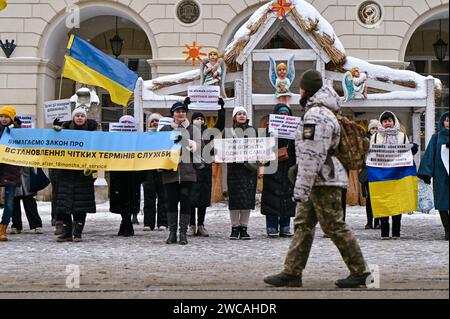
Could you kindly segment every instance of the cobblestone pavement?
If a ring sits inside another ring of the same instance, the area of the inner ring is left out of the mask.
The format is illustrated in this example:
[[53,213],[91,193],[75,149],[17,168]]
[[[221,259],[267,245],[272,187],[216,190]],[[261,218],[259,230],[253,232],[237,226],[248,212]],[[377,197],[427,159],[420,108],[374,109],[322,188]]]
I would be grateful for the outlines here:
[[[31,234],[26,230],[21,235],[9,235],[10,241],[0,243],[0,257],[3,262],[0,271],[0,298],[76,298],[83,297],[104,298],[304,298],[448,298],[449,278],[449,245],[443,238],[443,230],[438,213],[404,215],[402,222],[402,239],[381,241],[379,230],[364,230],[366,220],[364,207],[349,207],[347,221],[356,234],[367,262],[378,267],[380,275],[380,289],[356,290],[336,290],[334,284],[335,279],[347,276],[348,272],[337,250],[329,238],[324,238],[319,226],[307,267],[303,275],[304,289],[275,289],[267,286],[262,282],[263,276],[281,271],[290,238],[269,239],[265,234],[265,218],[257,211],[252,212],[248,231],[254,238],[249,241],[232,241],[228,239],[230,228],[227,205],[220,203],[208,209],[205,224],[211,236],[207,238],[191,237],[187,246],[164,244],[169,232],[163,231],[143,232],[143,215],[139,215],[140,225],[135,226],[136,236],[128,238],[116,236],[121,217],[108,212],[108,204],[99,205],[97,214],[88,216],[82,243],[56,243],[50,223],[50,203],[39,203],[39,208],[44,224],[44,235]],[[77,268],[66,269],[68,265],[77,265],[80,271],[80,288],[68,289],[66,285],[67,276],[75,274]],[[24,226],[28,226],[24,215]]]

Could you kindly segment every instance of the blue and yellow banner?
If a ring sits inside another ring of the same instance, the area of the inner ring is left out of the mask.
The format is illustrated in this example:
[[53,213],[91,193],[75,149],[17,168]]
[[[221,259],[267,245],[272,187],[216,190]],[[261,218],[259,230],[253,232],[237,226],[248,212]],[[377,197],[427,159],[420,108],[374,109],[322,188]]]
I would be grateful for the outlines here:
[[414,211],[418,208],[418,182],[415,165],[403,167],[390,167],[384,168],[367,166],[369,183],[370,199],[374,218],[393,216]]
[[87,168],[93,170],[120,171],[128,171],[158,169],[176,170],[180,159],[181,146],[174,143],[175,136],[181,134],[176,132],[163,132],[151,133],[129,132],[125,133],[115,132],[97,132],[74,130],[63,130],[59,132],[51,129],[11,129],[9,132],[5,130],[0,141],[0,162],[18,166],[64,169],[82,170]]
[[69,54],[65,55],[65,61],[64,70],[62,75],[67,78],[90,85],[102,87],[110,93],[112,102],[126,107],[134,91],[138,75],[132,71],[122,62],[106,54],[93,46],[86,41],[72,34],[68,44]]

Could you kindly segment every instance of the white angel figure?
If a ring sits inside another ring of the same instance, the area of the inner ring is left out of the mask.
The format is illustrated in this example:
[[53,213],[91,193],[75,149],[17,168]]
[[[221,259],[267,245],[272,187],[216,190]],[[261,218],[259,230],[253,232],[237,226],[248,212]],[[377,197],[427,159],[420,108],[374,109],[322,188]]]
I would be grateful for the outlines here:
[[351,71],[347,71],[344,75],[343,81],[342,81],[344,93],[344,98],[346,102],[355,99],[367,99],[367,90],[368,88],[366,83],[368,76],[366,72],[360,73],[360,69],[356,67],[351,69]]
[[275,62],[273,58],[269,57],[270,64],[269,71],[269,77],[271,82],[275,89],[275,96],[279,99],[280,103],[288,105],[289,98],[292,94],[290,91],[290,87],[293,82],[295,76],[294,55],[288,61],[288,66],[283,63],[278,64],[275,68]]

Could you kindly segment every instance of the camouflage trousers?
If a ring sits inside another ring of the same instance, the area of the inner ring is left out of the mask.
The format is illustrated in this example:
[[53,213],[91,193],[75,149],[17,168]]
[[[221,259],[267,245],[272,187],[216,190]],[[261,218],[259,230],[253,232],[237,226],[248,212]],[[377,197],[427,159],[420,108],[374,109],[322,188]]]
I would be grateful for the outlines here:
[[313,187],[311,195],[308,201],[298,205],[298,211],[294,221],[294,228],[295,232],[286,257],[284,267],[284,272],[297,275],[302,273],[306,265],[310,253],[314,238],[316,225],[319,222],[324,233],[329,236],[338,249],[352,276],[353,275],[359,275],[369,270],[363,256],[359,245],[353,233],[343,220],[343,211],[341,203],[341,197],[342,189],[338,187],[332,187],[324,186],[322,187]]

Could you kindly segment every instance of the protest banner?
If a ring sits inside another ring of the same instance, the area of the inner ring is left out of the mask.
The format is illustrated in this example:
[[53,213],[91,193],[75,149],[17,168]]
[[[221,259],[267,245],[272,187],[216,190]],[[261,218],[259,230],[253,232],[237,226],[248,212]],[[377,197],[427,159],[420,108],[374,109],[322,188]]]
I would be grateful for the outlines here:
[[15,116],[21,121],[21,128],[35,128],[35,117],[34,115],[24,114],[19,114]]
[[269,117],[269,133],[272,133],[272,136],[279,138],[287,139],[291,140],[295,140],[297,130],[299,125],[300,125],[301,119],[300,117],[285,116],[283,115],[271,114]]
[[412,166],[414,163],[410,145],[400,144],[375,144],[370,147],[366,162],[367,166],[384,168],[382,167],[399,167]]
[[44,102],[44,108],[45,118],[46,124],[52,124],[55,119],[59,119],[61,122],[68,121],[72,120],[71,114],[70,99],[65,99],[63,100],[56,100],[48,101]]
[[0,141],[0,162],[18,166],[80,170],[88,168],[93,170],[126,171],[159,169],[176,170],[180,159],[180,145],[173,142],[180,132],[160,132],[153,134],[134,132],[123,133],[117,132],[106,132],[75,130],[63,130],[59,132],[52,129],[11,129],[10,131],[5,130]]
[[418,183],[416,167],[414,163],[410,145],[398,144],[376,144],[371,146],[366,163],[368,175],[370,198],[374,218],[393,216],[414,211],[418,208]]
[[261,138],[237,138],[215,139],[214,144],[215,154],[214,158],[215,162],[220,163],[257,162],[266,162],[276,160],[276,150],[275,152],[276,142],[274,137],[267,138],[263,137]]
[[136,132],[138,131],[138,127],[137,124],[131,123],[109,123],[109,132]]
[[189,106],[189,109],[206,111],[209,110],[218,110],[221,108],[218,104],[218,99],[220,96],[220,86],[188,86],[188,96],[190,97],[191,103]]

